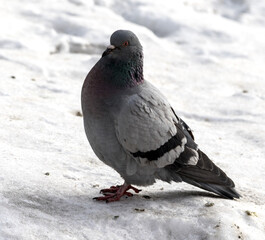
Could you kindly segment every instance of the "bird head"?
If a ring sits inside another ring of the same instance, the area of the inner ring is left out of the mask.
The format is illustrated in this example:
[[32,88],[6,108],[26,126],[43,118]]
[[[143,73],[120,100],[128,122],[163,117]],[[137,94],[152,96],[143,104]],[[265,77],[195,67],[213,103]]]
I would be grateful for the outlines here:
[[113,58],[121,60],[130,60],[133,56],[137,57],[141,57],[142,55],[142,47],[136,35],[132,32],[128,30],[116,30],[111,36],[110,40],[110,44],[104,52],[103,51],[102,57],[104,57],[108,56],[109,58]]
[[[97,74],[101,74],[108,84],[121,88],[128,87],[132,87],[142,83],[144,79],[143,74],[143,54],[142,47],[136,35],[132,32],[128,30],[117,30],[111,35],[110,40],[110,44],[107,48],[102,55],[102,57],[99,61],[99,65],[101,66],[101,72]],[[104,67],[104,72],[102,69]]]

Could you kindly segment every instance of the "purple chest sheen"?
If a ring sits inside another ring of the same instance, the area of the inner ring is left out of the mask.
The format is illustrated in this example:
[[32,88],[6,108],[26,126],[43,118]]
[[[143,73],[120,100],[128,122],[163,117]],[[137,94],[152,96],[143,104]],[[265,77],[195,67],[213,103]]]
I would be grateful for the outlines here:
[[91,111],[97,111],[99,108],[106,107],[111,104],[111,102],[119,96],[123,95],[124,93],[137,86],[143,83],[144,80],[142,78],[140,81],[130,77],[130,81],[125,82],[125,84],[121,85],[117,85],[115,81],[113,81],[114,76],[106,74],[103,76],[101,71],[95,71],[95,69],[92,69],[86,78],[83,86],[82,93],[82,104],[83,112],[87,107]]
[[100,59],[96,64],[91,70],[87,76],[83,86],[82,93],[82,107],[84,114],[97,114],[97,112],[102,111],[102,112],[107,111],[109,107],[119,101],[120,96],[129,94],[136,87],[144,82],[143,77],[143,66],[142,57],[135,61],[136,58],[129,58],[129,61],[123,61],[111,56],[107,56]]

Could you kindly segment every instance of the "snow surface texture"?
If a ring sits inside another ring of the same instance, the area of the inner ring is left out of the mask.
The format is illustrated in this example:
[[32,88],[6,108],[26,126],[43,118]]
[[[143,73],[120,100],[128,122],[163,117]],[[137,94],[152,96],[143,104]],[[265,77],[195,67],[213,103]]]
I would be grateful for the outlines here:
[[[265,181],[265,89],[264,85],[265,67],[265,2],[256,0],[191,0],[175,1],[133,0],[124,1],[112,0],[60,0],[56,1],[14,0],[2,1],[0,11],[0,124],[0,240],[17,239],[21,240],[38,239],[177,239],[181,240],[212,239],[265,239]],[[91,199],[99,194],[99,189],[123,183],[118,174],[98,160],[91,149],[86,139],[80,114],[80,92],[84,78],[109,43],[109,37],[116,29],[130,29],[137,34],[144,47],[145,59],[145,78],[158,87],[168,98],[175,110],[192,128],[197,142],[202,150],[235,181],[237,190],[243,197],[237,201],[225,200],[184,183],[169,184],[158,181],[155,185],[144,188],[139,195],[110,204],[95,202]]]

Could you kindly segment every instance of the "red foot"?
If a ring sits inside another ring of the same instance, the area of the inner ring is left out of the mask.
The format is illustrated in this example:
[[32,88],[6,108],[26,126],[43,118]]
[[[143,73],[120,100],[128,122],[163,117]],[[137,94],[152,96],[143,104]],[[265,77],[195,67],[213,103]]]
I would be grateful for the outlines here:
[[129,196],[129,197],[133,196],[133,194],[129,192],[126,192],[130,189],[134,190],[136,194],[137,193],[138,193],[142,190],[140,190],[132,186],[125,183],[122,185],[112,186],[108,189],[103,189],[99,192],[101,193],[105,196],[103,197],[98,197],[92,198],[98,201],[103,201],[110,202],[119,201],[122,196]]

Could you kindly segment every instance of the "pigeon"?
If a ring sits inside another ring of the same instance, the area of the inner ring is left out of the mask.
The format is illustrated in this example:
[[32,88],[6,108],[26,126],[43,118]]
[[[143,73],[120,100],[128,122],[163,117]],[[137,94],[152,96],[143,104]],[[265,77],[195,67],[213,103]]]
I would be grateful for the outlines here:
[[236,192],[234,182],[201,151],[195,142],[193,134],[190,128],[175,112],[163,94],[143,77],[143,51],[140,41],[134,33],[128,30],[117,30],[110,36],[110,44],[104,52],[99,60],[89,72],[83,84],[81,96],[81,101],[85,133],[90,144],[97,157],[103,162],[117,171],[124,180],[124,184],[101,190],[102,196],[94,198],[99,201],[113,202],[120,200],[122,196],[132,196],[130,189],[137,193],[142,191],[131,185],[144,186],[152,185],[158,180],[169,182],[185,182],[228,199],[240,198],[240,195]]

